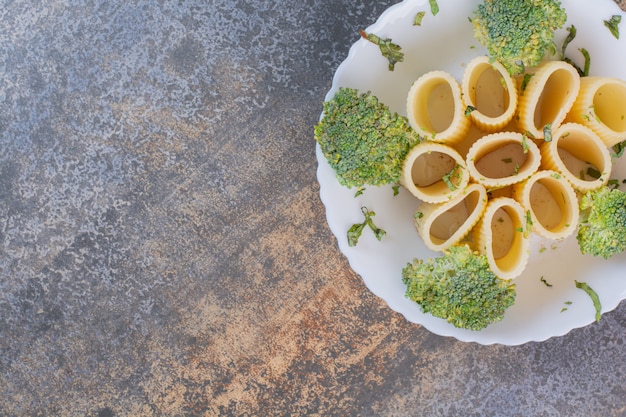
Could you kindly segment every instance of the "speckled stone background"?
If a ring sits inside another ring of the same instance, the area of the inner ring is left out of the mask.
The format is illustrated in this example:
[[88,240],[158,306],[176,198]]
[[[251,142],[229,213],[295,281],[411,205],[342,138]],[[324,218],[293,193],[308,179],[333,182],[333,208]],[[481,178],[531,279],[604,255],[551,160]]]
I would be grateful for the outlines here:
[[312,131],[334,71],[363,27],[370,25],[393,1],[154,0],[48,0],[40,2],[2,0],[0,8],[0,416],[295,416],[582,416],[614,417],[626,415],[626,307],[623,303],[596,323],[562,337],[516,347],[482,346],[437,336],[404,320],[366,289],[337,248],[319,199]]

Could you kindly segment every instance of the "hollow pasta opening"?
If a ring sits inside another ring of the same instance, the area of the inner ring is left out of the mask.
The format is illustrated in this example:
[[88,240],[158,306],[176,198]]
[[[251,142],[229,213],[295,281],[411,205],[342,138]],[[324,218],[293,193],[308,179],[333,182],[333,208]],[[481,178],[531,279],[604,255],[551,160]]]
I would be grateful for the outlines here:
[[553,123],[563,108],[564,104],[572,93],[572,89],[577,85],[575,80],[569,71],[562,69],[556,69],[547,79],[540,96],[537,101],[534,113],[534,123],[536,129],[541,130],[549,123]]
[[433,222],[430,229],[431,238],[435,243],[440,244],[444,243],[452,237],[468,219],[477,208],[481,197],[479,191],[472,191],[462,200],[438,216]]
[[611,129],[617,132],[626,132],[626,86],[620,83],[603,84],[596,92],[593,99],[593,104],[596,115],[601,122]]

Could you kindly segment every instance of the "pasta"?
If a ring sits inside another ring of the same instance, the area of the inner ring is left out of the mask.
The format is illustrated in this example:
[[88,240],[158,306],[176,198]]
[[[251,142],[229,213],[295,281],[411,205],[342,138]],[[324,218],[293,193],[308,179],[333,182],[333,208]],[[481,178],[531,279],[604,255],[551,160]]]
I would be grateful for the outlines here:
[[580,89],[580,77],[574,66],[562,61],[545,61],[526,74],[532,75],[524,89],[520,88],[519,107],[517,123],[522,132],[527,132],[535,139],[544,139],[544,127],[549,126],[554,130],[562,123],[573,104]]
[[578,226],[579,210],[577,196],[574,189],[570,183],[556,171],[546,170],[541,170],[532,175],[529,179],[514,186],[514,197],[530,215],[533,231],[539,235],[550,239],[561,240],[573,234]]
[[607,184],[612,168],[611,156],[603,141],[590,129],[582,125],[574,123],[565,123],[554,132],[551,141],[542,143],[540,147],[543,168],[556,171],[568,180],[577,191],[586,192]]
[[610,147],[626,140],[626,81],[614,78],[593,76],[581,78],[580,92],[566,120],[585,125],[593,130],[602,140],[606,146]]
[[440,203],[448,200],[463,191],[469,182],[469,175],[465,166],[465,162],[459,153],[449,146],[428,141],[424,141],[413,147],[409,152],[403,164],[400,183],[417,198],[428,203]]
[[471,107],[469,115],[476,126],[483,131],[491,133],[502,129],[511,121],[517,108],[517,87],[512,77],[501,63],[490,61],[488,56],[480,56],[470,61],[465,70],[461,84],[463,96],[466,105]]
[[471,122],[464,114],[465,108],[461,95],[461,88],[457,80],[449,74],[443,71],[432,71],[423,75],[414,82],[407,96],[407,117],[412,128],[419,134],[423,135],[429,140],[446,144],[452,144],[461,140],[468,130]]
[[480,219],[487,203],[487,194],[485,188],[479,184],[470,184],[462,193],[444,203],[438,204],[422,203],[415,216],[415,225],[426,246],[430,249],[436,251],[442,251],[459,242],[469,234],[471,230]]
[[466,164],[472,179],[488,188],[498,188],[507,186],[521,181],[533,174],[540,166],[541,157],[539,149],[535,143],[525,138],[521,133],[513,132],[499,132],[484,136],[475,142],[466,155]]
[[528,261],[530,244],[529,233],[526,233],[527,224],[523,207],[514,199],[507,197],[500,197],[490,200],[487,204],[483,216],[474,230],[473,243],[476,250],[485,255],[493,272],[502,279],[514,279],[522,273]]
[[469,61],[460,84],[450,75],[442,71],[430,71],[413,83],[407,97],[407,117],[411,125],[423,138],[405,158],[400,183],[421,201],[414,218],[415,227],[426,246],[433,251],[442,252],[454,245],[466,242],[486,257],[493,272],[502,279],[512,279],[520,276],[528,262],[531,232],[548,239],[561,240],[575,234],[580,220],[579,195],[608,183],[612,167],[610,147],[626,140],[626,81],[603,77],[581,77],[571,64],[561,61],[546,61],[513,79],[501,64],[482,56]]

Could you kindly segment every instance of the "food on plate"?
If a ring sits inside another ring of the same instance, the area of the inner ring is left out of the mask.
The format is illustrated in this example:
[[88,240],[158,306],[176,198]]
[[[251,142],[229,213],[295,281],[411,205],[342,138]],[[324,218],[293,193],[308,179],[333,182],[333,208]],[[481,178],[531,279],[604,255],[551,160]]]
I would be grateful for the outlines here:
[[407,96],[407,117],[412,128],[420,135],[432,141],[447,144],[453,144],[461,140],[470,128],[470,120],[465,115],[466,107],[462,99],[461,87],[458,81],[449,73],[436,70],[422,75],[413,83]]
[[486,56],[478,56],[470,61],[465,69],[461,83],[463,97],[472,122],[482,131],[490,133],[504,128],[512,119],[517,108],[517,89],[516,82],[501,63],[492,60]]
[[465,161],[459,153],[448,145],[427,141],[423,141],[411,148],[404,161],[400,181],[400,182],[408,191],[420,200],[430,203],[441,203],[461,193],[469,182],[469,174],[465,166]]
[[[604,77],[589,77],[590,55],[584,48],[578,48],[585,60],[584,71],[564,55],[566,46],[573,40],[577,29],[572,25],[559,53],[554,42],[554,31],[565,24],[566,15],[558,0],[483,0],[470,18],[476,38],[486,47],[489,55],[476,57],[468,61],[460,81],[446,71],[434,69],[419,75],[409,87],[406,83],[406,117],[390,112],[389,108],[370,92],[364,93],[341,86],[325,104],[323,116],[315,129],[315,138],[341,185],[360,188],[355,197],[361,196],[364,185],[392,185],[396,196],[400,185],[419,200],[412,222],[426,247],[440,255],[427,260],[415,259],[401,271],[407,297],[419,304],[422,311],[449,321],[453,326],[477,331],[499,320],[515,300],[514,280],[521,276],[529,261],[531,234],[558,241],[575,235],[582,253],[607,258],[626,250],[626,194],[610,188],[620,184],[611,178],[613,157],[619,157],[626,148],[626,81]],[[368,225],[379,240],[387,233],[372,223],[373,210],[362,208],[366,221],[352,225],[347,234],[349,246],[355,246],[361,233]],[[365,39],[392,42],[372,36]],[[399,83],[407,82],[402,73]]]
[[505,187],[521,181],[529,177],[538,170],[541,162],[539,147],[532,141],[522,134],[517,132],[498,132],[484,136],[476,141],[469,150],[466,156],[467,168],[473,180],[483,185],[488,189]]
[[467,245],[457,245],[449,248],[439,257],[426,260],[415,259],[402,269],[402,279],[407,288],[406,296],[420,305],[423,312],[445,319],[456,327],[474,330],[480,330],[502,319],[506,310],[514,303],[516,295],[515,283],[496,276],[491,269],[486,256],[474,251]]
[[484,0],[476,9],[471,19],[473,24],[475,38],[486,47],[491,57],[503,64],[512,75],[520,74],[526,69],[538,65],[547,53],[551,52],[554,47],[554,32],[565,24],[567,13],[558,0]]
[[577,235],[577,240],[582,253],[602,257],[607,259],[616,254],[626,251],[626,193],[616,189],[612,189],[608,186],[603,186],[597,189],[587,192],[582,197],[580,205],[580,224]]
[[567,114],[571,108],[580,90],[580,76],[575,68],[571,64],[561,61],[545,61],[535,67],[527,69],[525,75],[530,75],[524,89],[520,91],[518,114],[516,121],[521,131],[528,134],[534,139],[540,140],[544,138],[546,128],[554,130],[564,121]]
[[336,174],[338,181],[343,185],[349,187],[360,187],[366,185],[398,184],[404,159],[410,148],[419,142],[419,137],[410,127],[406,118],[390,111],[388,107],[370,93],[362,93],[350,88],[340,88],[331,99],[324,103],[323,119],[315,126],[315,137],[324,155]]
[[558,172],[549,170],[540,170],[523,182],[513,186],[513,196],[530,216],[533,232],[548,239],[561,240],[573,234],[576,230],[579,218],[578,198],[572,185]]
[[470,184],[459,194],[445,203],[435,204],[423,202],[414,216],[416,229],[427,247],[431,250],[441,252],[453,245],[457,244],[466,237],[481,218],[487,202],[487,192],[481,184]]
[[577,191],[585,192],[607,184],[612,170],[612,162],[610,152],[602,140],[590,128],[574,123],[566,123],[554,131],[550,142],[543,142],[540,146],[542,161],[542,168],[557,171],[569,181]]
[[592,129],[603,141],[609,147],[616,145],[626,139],[626,81],[616,78],[593,76],[580,78],[580,91],[568,115],[567,120],[582,124]]
[[472,247],[486,256],[491,269],[500,279],[512,279],[521,275],[528,261],[530,242],[530,223],[526,213],[520,203],[510,197],[498,197],[488,202],[482,217],[473,231]]

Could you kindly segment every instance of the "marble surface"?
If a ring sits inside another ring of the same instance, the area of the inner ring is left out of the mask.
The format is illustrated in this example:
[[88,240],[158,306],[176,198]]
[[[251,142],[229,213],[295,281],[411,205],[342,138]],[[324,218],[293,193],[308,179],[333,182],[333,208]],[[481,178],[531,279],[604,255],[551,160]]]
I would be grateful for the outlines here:
[[513,347],[476,345],[438,336],[405,320],[370,293],[348,266],[328,228],[316,178],[315,144],[311,133],[334,71],[363,27],[370,25],[393,1],[281,1],[231,0],[45,1],[40,4],[19,0],[1,2],[0,19],[0,416],[183,416],[200,415],[267,416],[315,415],[326,416],[626,416],[626,304],[603,316],[600,322],[548,341]]

